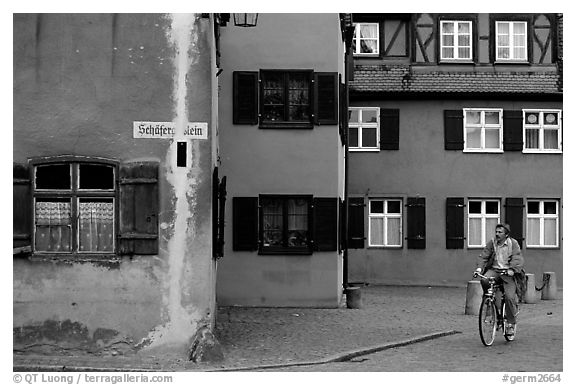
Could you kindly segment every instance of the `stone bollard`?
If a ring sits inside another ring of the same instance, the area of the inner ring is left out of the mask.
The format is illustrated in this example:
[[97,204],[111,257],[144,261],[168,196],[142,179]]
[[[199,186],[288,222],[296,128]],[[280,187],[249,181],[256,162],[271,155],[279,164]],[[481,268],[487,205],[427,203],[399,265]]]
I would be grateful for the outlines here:
[[526,292],[524,296],[524,303],[531,304],[536,303],[537,301],[536,291],[535,278],[534,274],[530,273],[526,273]]
[[358,309],[362,308],[361,288],[359,287],[351,286],[353,287],[347,287],[345,291],[346,295],[346,300],[347,308],[352,309]]
[[541,297],[542,300],[552,300],[557,298],[557,288],[555,272],[543,272],[543,285]]
[[476,280],[468,281],[466,299],[465,314],[470,315],[478,315],[480,306],[482,300],[483,290],[480,281]]

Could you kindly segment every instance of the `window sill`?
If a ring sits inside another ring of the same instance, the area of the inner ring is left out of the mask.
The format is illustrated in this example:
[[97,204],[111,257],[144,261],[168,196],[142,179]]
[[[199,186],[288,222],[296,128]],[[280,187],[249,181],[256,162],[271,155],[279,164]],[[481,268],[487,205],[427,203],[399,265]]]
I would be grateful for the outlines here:
[[372,58],[376,59],[380,58],[380,54],[378,53],[362,54],[354,53],[353,56],[355,58],[361,59],[362,58]]
[[304,250],[300,249],[299,250],[281,249],[262,249],[258,251],[258,255],[273,255],[278,256],[283,255],[287,256],[298,255],[312,255],[313,253],[312,251],[308,249]]
[[90,262],[103,263],[108,265],[111,264],[119,264],[121,259],[115,254],[66,254],[44,253],[34,253],[29,256],[29,260],[34,261],[56,261],[68,263],[75,262]]
[[495,65],[530,65],[531,63],[526,60],[504,60],[500,59],[500,60],[493,61]]
[[311,123],[297,123],[283,122],[279,122],[277,123],[261,123],[259,126],[260,129],[313,129],[314,125]]
[[466,153],[504,153],[504,150],[502,149],[495,150],[479,149],[464,149],[463,152]]
[[354,152],[378,152],[381,150],[378,148],[361,148],[355,147],[353,148],[349,148],[349,151]]
[[474,65],[475,63],[473,60],[467,59],[464,60],[460,59],[440,59],[439,64],[463,64]]
[[560,246],[526,246],[526,249],[535,250],[560,250]]
[[403,248],[403,246],[370,246],[369,244],[368,249],[380,249],[393,250],[402,250]]
[[561,150],[535,150],[530,149],[530,150],[525,149],[521,152],[528,154],[561,154],[564,152]]

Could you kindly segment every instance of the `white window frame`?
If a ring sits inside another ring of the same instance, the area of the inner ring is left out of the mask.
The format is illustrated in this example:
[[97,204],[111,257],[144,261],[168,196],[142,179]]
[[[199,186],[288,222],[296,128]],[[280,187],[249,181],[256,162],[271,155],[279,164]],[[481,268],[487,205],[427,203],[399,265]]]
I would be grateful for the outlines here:
[[[349,111],[356,110],[358,111],[358,122],[349,122],[349,128],[358,128],[358,147],[349,147],[349,150],[357,152],[360,151],[367,151],[376,152],[380,151],[380,107],[349,107]],[[362,145],[362,128],[376,128],[376,146],[372,147],[366,147]],[[363,111],[376,111],[376,123],[371,122],[363,123],[362,120],[362,115]]]
[[[355,29],[354,34],[355,50],[353,53],[354,56],[376,56],[380,54],[380,36],[379,23],[354,23]],[[359,32],[361,26],[376,26],[376,38],[361,38]],[[364,53],[360,52],[361,48],[361,44],[360,44],[362,40],[376,40],[376,52],[368,53]]]
[[[368,204],[368,243],[369,247],[403,248],[403,218],[402,220],[403,212],[403,200],[398,198],[370,198]],[[372,241],[371,223],[373,218],[382,219],[383,223],[383,236],[384,244],[374,244]],[[389,244],[388,237],[388,219],[400,219],[399,230],[399,236],[400,244]],[[372,202],[384,202],[384,213],[372,213],[371,208]],[[388,203],[393,201],[394,202],[398,202],[400,207],[400,213],[388,213]]]
[[[527,54],[528,46],[528,26],[526,21],[496,21],[495,30],[495,43],[496,51],[495,53],[496,61],[524,61],[524,62],[528,60],[528,52]],[[514,24],[522,24],[524,27],[523,39],[524,57],[514,57],[514,50],[516,46],[514,44]],[[499,36],[509,36],[509,44],[504,46],[499,45]],[[506,48],[509,52],[509,57],[507,58],[498,57],[500,48]],[[507,25],[507,34],[498,34],[500,24],[501,25]]]
[[[523,153],[563,153],[562,146],[562,110],[558,109],[523,109],[522,119],[523,125]],[[551,129],[558,130],[558,149],[544,149],[544,130]],[[539,148],[527,148],[526,131],[528,129],[538,129],[539,135]],[[558,113],[558,125],[548,125],[544,124],[544,114],[548,112]],[[539,112],[539,117],[538,124],[531,125],[526,123],[526,114]]]
[[[559,201],[554,199],[528,199],[526,206],[526,226],[528,226],[528,219],[538,219],[540,228],[540,235],[539,244],[529,244],[528,236],[526,236],[526,248],[559,248],[559,224],[560,220],[559,209]],[[555,231],[555,245],[544,245],[544,219],[555,219],[556,224]],[[528,214],[528,202],[539,202],[539,214]],[[556,207],[556,214],[544,214],[544,203],[555,203]],[[528,228],[526,231],[528,232]]]
[[[486,219],[497,219],[497,223],[500,223],[501,209],[501,203],[499,199],[468,199],[467,222],[467,242],[468,248],[484,248],[488,240],[492,238],[492,235],[489,236],[486,232]],[[470,223],[470,219],[481,219],[481,244],[470,244],[471,240],[470,231],[471,228]],[[486,214],[486,202],[493,202],[497,203],[498,207],[498,214]],[[481,213],[470,213],[470,202],[481,202]]]
[[[463,108],[463,115],[464,117],[463,122],[464,148],[463,152],[501,153],[503,153],[503,109],[495,108]],[[469,148],[467,138],[467,127],[477,127],[481,129],[481,148]],[[485,138],[486,128],[491,129],[499,128],[499,148],[486,148]],[[485,112],[499,112],[499,124],[485,124]],[[466,111],[475,111],[480,112],[480,123],[478,124],[467,123]]]
[[[456,20],[440,20],[440,59],[443,61],[473,61],[473,25],[472,21]],[[460,46],[458,43],[458,26],[461,22],[469,25],[469,36],[470,46]],[[454,44],[453,46],[445,46],[443,43],[443,36],[453,36]],[[443,54],[444,48],[452,48],[454,56],[452,57],[444,57]],[[444,25],[449,25],[447,24],[452,24],[454,28],[454,33],[444,33]],[[468,48],[468,57],[459,57],[459,48]]]

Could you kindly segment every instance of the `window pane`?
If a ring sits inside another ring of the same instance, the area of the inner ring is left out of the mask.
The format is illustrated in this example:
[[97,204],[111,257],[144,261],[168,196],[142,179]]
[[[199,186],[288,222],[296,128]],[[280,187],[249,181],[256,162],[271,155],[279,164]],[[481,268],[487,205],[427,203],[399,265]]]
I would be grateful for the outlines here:
[[458,23],[458,33],[461,34],[469,34],[470,32],[470,23],[466,23]]
[[377,51],[377,42],[373,40],[362,40],[360,43],[361,49],[360,53],[376,53]]
[[114,236],[114,204],[112,198],[104,199],[95,199],[88,198],[84,199],[80,199],[78,208],[79,220],[79,252],[114,252],[113,244]]
[[485,114],[485,123],[488,124],[500,124],[500,112],[498,111],[486,111]]
[[528,214],[539,214],[540,212],[540,205],[538,201],[529,201],[527,205],[528,205],[527,210]]
[[469,212],[471,214],[480,214],[481,212],[481,202],[479,201],[470,201],[468,202]]
[[350,109],[349,112],[349,123],[358,123],[359,121],[359,110],[357,109]]
[[450,47],[454,46],[454,36],[452,35],[443,35],[442,38],[442,42],[443,46],[446,46]]
[[538,113],[534,113],[530,112],[532,113],[526,113],[525,116],[525,124],[539,124],[539,115]]
[[306,247],[308,240],[308,202],[304,199],[290,199],[287,201],[288,219],[288,247]]
[[375,38],[378,36],[378,32],[377,25],[369,25],[361,24],[360,27],[360,37],[363,38]]
[[384,202],[382,201],[370,201],[370,213],[375,214],[383,214],[384,212]]
[[358,139],[358,128],[349,127],[349,143],[350,147],[358,147],[359,143]]
[[384,240],[383,235],[384,233],[383,228],[383,224],[384,218],[370,218],[370,245],[384,245]]
[[481,148],[481,128],[479,127],[467,127],[466,130],[466,140],[467,148]]
[[[469,47],[470,45],[470,36],[468,35],[459,35],[458,38],[458,45],[461,46]],[[467,53],[467,48],[465,52]]]
[[263,221],[263,242],[264,246],[282,246],[283,225],[282,214],[282,204],[280,200],[268,199],[262,199]]
[[71,252],[71,238],[72,234],[71,225],[71,203],[69,199],[50,198],[42,199],[36,199],[35,208],[35,250],[41,252]]
[[495,228],[498,223],[499,223],[499,219],[497,218],[486,218],[485,224],[486,222],[485,233],[486,238],[485,242],[490,239],[494,237],[495,233]]
[[362,130],[362,147],[376,147],[377,145],[377,129],[375,128],[368,128],[364,127]]
[[517,23],[513,23],[513,30],[514,34],[526,35],[525,34],[525,32],[526,24],[522,22],[515,22]]
[[544,116],[544,124],[547,125],[558,125],[558,113],[545,113]]
[[537,129],[526,129],[526,148],[529,149],[538,149],[539,147],[539,130]]
[[527,234],[526,238],[527,240],[527,244],[532,245],[539,245],[540,243],[540,220],[535,218],[528,218],[527,221]]
[[556,219],[551,219],[548,218],[544,219],[544,245],[547,246],[555,246],[556,244]]
[[376,123],[377,121],[377,110],[363,110],[362,113],[362,122],[367,123]]
[[401,202],[399,201],[388,201],[387,208],[388,209],[387,213],[392,214],[399,214],[401,209]]
[[442,57],[447,59],[454,58],[454,49],[452,48],[442,48]]
[[453,33],[454,31],[454,24],[452,23],[442,23],[442,33]]
[[401,241],[400,233],[401,219],[399,218],[389,218],[387,224],[388,224],[387,233],[388,246],[401,246]]
[[544,214],[556,214],[556,206],[557,208],[556,202],[544,202]]
[[499,149],[500,147],[500,131],[497,129],[486,129],[485,132],[485,148],[490,149]]
[[508,32],[508,24],[506,23],[497,22],[496,24],[497,28],[497,34],[507,34]]
[[36,189],[48,189],[71,190],[71,167],[69,164],[61,165],[45,165],[36,167]]
[[499,203],[494,201],[487,201],[486,204],[486,214],[498,214],[499,212],[498,207],[499,209]]
[[526,57],[525,52],[525,48],[523,47],[515,47],[514,50],[514,58],[517,59],[523,59]]
[[466,59],[471,57],[469,48],[459,48],[458,51],[458,58],[461,59]]
[[309,119],[308,106],[290,106],[289,109],[289,113],[288,120],[291,121],[308,121]]
[[509,52],[510,52],[509,48],[498,48],[498,52],[497,54],[499,59],[509,59],[510,55]]
[[466,124],[480,124],[481,122],[481,115],[480,111],[466,111]]
[[469,221],[469,245],[481,245],[482,243],[481,233],[482,231],[482,222],[480,218],[470,218]]
[[79,169],[79,189],[103,189],[110,190],[114,189],[114,170],[112,166],[100,165],[80,164]]
[[559,147],[558,130],[553,130],[545,129],[544,132],[544,149],[558,149]]

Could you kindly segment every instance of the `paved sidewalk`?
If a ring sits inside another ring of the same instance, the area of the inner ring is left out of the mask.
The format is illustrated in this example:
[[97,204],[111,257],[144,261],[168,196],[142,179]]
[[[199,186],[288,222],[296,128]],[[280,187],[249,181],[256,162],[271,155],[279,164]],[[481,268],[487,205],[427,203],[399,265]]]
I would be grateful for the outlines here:
[[[197,364],[178,358],[159,357],[138,355],[134,356],[101,357],[85,356],[48,356],[14,355],[14,371],[27,370],[70,370],[91,371],[95,370],[146,371],[189,371],[254,370],[258,368],[294,365],[305,363],[333,361],[349,358],[370,351],[376,351],[388,348],[393,345],[415,343],[422,339],[439,338],[444,335],[463,332],[477,332],[477,316],[464,315],[466,288],[377,286],[362,287],[363,308],[359,309],[347,309],[343,306],[337,309],[285,308],[241,308],[235,307],[219,309],[216,334],[223,347],[225,360],[216,364]],[[521,305],[519,325],[523,318],[544,317],[562,309],[562,299]]]

